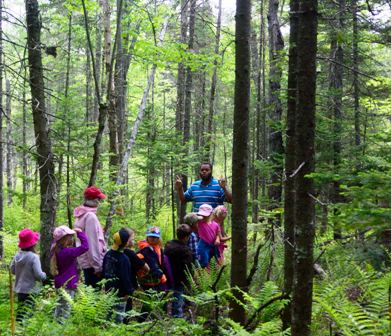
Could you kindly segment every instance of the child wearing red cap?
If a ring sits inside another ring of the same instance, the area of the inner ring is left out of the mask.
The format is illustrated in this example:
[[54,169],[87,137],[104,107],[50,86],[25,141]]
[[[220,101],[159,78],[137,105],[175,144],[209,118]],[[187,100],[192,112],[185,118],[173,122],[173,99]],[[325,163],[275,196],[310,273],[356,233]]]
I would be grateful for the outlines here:
[[[77,262],[77,257],[85,253],[89,249],[86,234],[77,227],[73,230],[66,226],[63,225],[56,228],[53,233],[53,240],[51,250],[50,270],[54,278],[55,288],[59,290],[62,286],[69,296],[73,299],[75,295],[78,281]],[[64,319],[68,318],[70,311],[70,305],[67,299],[61,293],[55,311],[55,317]],[[74,247],[75,240],[73,239],[76,233],[81,244],[79,247]]]
[[103,229],[96,214],[99,203],[107,197],[99,188],[92,186],[86,188],[84,192],[84,204],[74,209],[74,216],[76,217],[75,228],[79,228],[86,234],[89,245],[89,250],[84,254],[78,257],[79,264],[83,270],[84,276],[85,284],[93,287],[97,287],[97,283],[102,279],[102,265],[104,256],[107,250]]
[[11,263],[11,271],[15,276],[14,292],[17,293],[18,301],[17,315],[16,320],[21,322],[26,315],[26,308],[32,308],[34,302],[33,297],[39,290],[36,281],[42,281],[46,279],[46,273],[42,271],[39,257],[35,251],[35,246],[40,238],[39,233],[26,228],[19,232],[19,245],[20,250],[14,257]]

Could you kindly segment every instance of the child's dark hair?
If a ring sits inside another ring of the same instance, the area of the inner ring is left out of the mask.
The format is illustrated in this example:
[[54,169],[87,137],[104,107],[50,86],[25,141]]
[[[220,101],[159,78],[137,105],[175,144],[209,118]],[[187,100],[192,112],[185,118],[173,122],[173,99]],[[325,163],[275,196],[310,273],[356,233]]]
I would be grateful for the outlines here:
[[21,248],[21,250],[27,252],[32,251],[30,252],[35,252],[35,250],[36,244],[35,244],[31,246],[26,248]]
[[180,240],[187,238],[191,233],[191,229],[189,225],[185,224],[180,224],[182,225],[179,225],[176,231],[177,238]]

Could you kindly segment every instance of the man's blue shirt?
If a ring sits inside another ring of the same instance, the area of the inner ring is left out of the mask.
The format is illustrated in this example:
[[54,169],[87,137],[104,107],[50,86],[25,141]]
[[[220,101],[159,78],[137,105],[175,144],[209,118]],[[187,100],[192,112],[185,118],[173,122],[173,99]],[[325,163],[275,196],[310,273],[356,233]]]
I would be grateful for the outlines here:
[[193,212],[198,212],[199,207],[203,204],[209,204],[214,208],[218,206],[224,204],[225,197],[225,193],[219,184],[218,179],[212,178],[208,185],[201,184],[202,180],[195,181],[188,189],[184,194],[186,201],[193,201]]

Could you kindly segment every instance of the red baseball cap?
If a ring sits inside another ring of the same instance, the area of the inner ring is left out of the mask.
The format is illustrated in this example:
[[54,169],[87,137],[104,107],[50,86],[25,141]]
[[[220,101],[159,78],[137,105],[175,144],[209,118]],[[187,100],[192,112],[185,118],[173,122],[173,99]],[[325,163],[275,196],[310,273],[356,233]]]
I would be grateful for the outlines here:
[[107,196],[98,188],[94,186],[90,186],[92,187],[87,187],[84,192],[84,197],[86,200],[101,199],[106,199]]

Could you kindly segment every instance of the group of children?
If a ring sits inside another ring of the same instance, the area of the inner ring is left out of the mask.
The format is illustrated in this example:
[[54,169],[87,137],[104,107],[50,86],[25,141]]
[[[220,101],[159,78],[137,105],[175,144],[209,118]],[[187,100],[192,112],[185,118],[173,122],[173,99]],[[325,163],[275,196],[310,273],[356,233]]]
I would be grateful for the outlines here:
[[[128,228],[122,228],[112,236],[113,243],[111,249],[103,254],[103,261],[89,272],[89,268],[84,268],[83,263],[91,262],[91,254],[86,253],[97,243],[86,234],[87,228],[82,226],[72,229],[64,225],[58,227],[54,230],[51,251],[50,270],[54,279],[54,284],[59,293],[59,297],[54,314],[59,321],[69,316],[71,307],[66,295],[74,299],[79,280],[77,259],[83,269],[85,282],[88,286],[92,276],[102,281],[105,291],[114,291],[119,299],[115,309],[115,319],[119,322],[127,322],[125,312],[132,310],[132,296],[135,290],[140,287],[144,290],[164,291],[171,290],[173,294],[172,317],[183,317],[184,300],[183,295],[189,286],[189,278],[193,273],[193,269],[198,267],[207,268],[212,258],[216,258],[218,263],[222,263],[225,244],[228,239],[224,229],[224,220],[227,215],[227,210],[223,205],[213,209],[209,204],[203,204],[197,213],[187,214],[184,220],[186,224],[179,225],[176,231],[176,239],[168,241],[163,248],[159,227],[152,226],[147,229],[145,240],[137,241],[137,252],[133,251],[135,232]],[[22,321],[27,307],[33,305],[33,297],[37,291],[36,282],[46,280],[46,274],[42,271],[39,258],[35,251],[35,246],[39,239],[39,234],[29,229],[24,229],[19,234],[19,251],[12,260],[11,269],[16,276],[14,289],[18,296],[17,320]],[[139,321],[145,321],[151,311],[147,304],[142,304]],[[100,239],[100,233],[95,231],[96,239]]]

